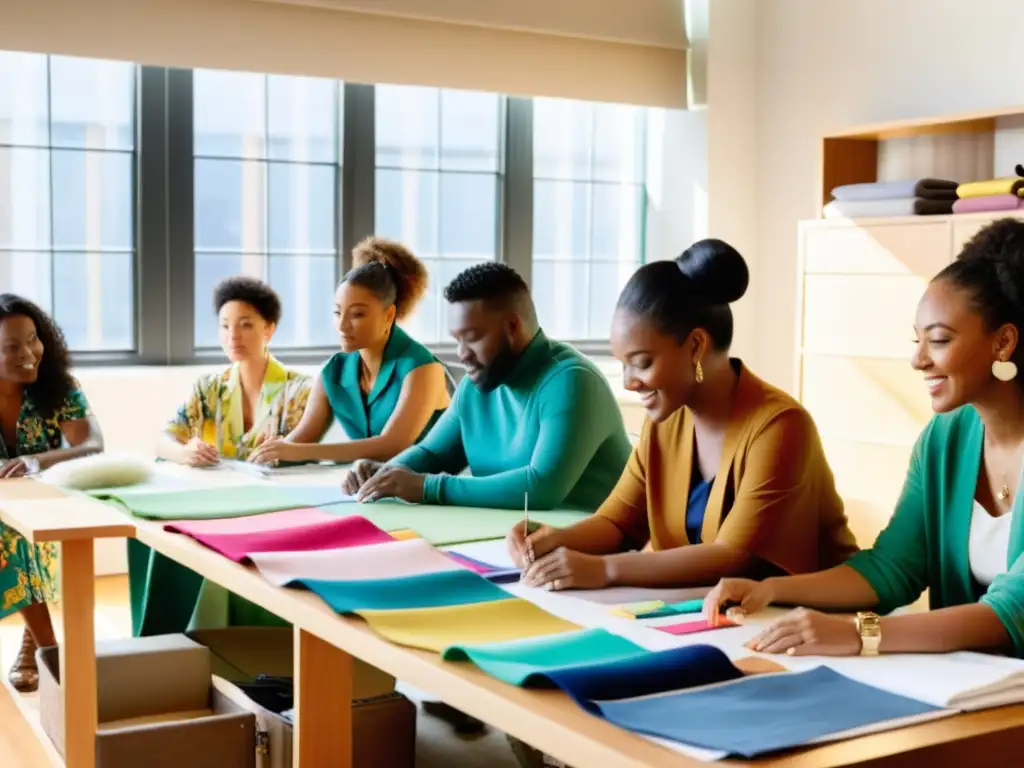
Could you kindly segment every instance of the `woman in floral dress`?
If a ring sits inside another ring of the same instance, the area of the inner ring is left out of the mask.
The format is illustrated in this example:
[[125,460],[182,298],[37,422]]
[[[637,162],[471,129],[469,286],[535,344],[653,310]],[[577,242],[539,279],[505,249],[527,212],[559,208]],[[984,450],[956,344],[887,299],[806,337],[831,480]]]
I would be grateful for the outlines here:
[[[55,464],[102,450],[102,437],[82,392],[70,372],[70,358],[63,335],[53,322],[36,304],[9,293],[0,295],[0,499],[3,496],[3,481],[39,472]],[[39,681],[34,649],[56,644],[47,604],[57,599],[57,566],[56,545],[50,542],[30,545],[18,532],[0,523],[0,619],[19,611],[25,623],[21,649],[9,674],[10,683],[19,691],[34,691]]]

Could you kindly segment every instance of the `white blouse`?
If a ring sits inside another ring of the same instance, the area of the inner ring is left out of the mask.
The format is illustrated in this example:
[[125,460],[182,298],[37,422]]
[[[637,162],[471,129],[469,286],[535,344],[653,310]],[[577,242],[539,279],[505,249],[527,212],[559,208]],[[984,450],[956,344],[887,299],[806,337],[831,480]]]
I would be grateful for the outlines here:
[[990,585],[996,576],[1007,572],[1007,566],[1012,510],[998,517],[994,517],[976,500],[973,507],[969,538],[969,562],[973,578],[986,587]]

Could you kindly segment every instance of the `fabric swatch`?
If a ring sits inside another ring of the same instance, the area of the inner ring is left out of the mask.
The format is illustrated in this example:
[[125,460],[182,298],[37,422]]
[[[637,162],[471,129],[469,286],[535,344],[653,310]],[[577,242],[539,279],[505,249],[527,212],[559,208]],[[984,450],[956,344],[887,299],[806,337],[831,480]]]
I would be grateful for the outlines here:
[[920,198],[910,197],[878,200],[834,200],[823,207],[823,215],[824,219],[861,218],[951,214],[954,200],[928,200]]
[[404,610],[458,606],[514,599],[512,595],[478,575],[461,569],[449,571],[394,578],[351,581],[330,581],[303,579],[292,582],[297,586],[304,586],[316,594],[336,612],[342,614],[359,612],[363,610]]
[[120,504],[137,517],[161,520],[191,520],[250,516],[303,507],[320,507],[338,502],[345,496],[339,487],[327,486],[280,485],[268,483],[228,486],[160,492],[127,489],[95,491],[91,493],[94,497]]
[[824,666],[803,672],[759,675],[696,689],[614,701],[592,701],[591,706],[608,721],[633,731],[710,749],[726,751],[731,755],[749,759],[862,727],[936,712],[934,707],[850,680]]
[[[436,545],[446,545],[503,538],[512,526],[522,522],[522,511],[435,505],[417,505],[384,501],[369,503],[330,504],[326,510],[340,515],[359,514],[386,531],[408,529],[416,532],[424,539]],[[587,512],[567,510],[529,512],[531,519],[557,527],[567,526],[589,516]]]
[[703,619],[697,621],[693,621],[669,625],[652,627],[666,633],[679,636],[737,626],[735,623],[724,616],[720,616],[717,625],[713,626]]
[[956,200],[958,183],[950,180],[924,178],[886,182],[858,183],[839,186],[832,190],[832,197],[837,200],[874,200],[915,197],[936,200]]
[[353,516],[332,519],[307,525],[275,530],[227,533],[222,534],[194,532],[190,523],[179,523],[167,529],[185,534],[235,562],[247,562],[249,553],[270,552],[293,552],[354,547],[393,541],[391,537],[364,518]]
[[490,675],[509,683],[526,687],[558,687],[584,708],[596,713],[591,701],[627,698],[734,680],[743,676],[743,672],[733,665],[724,652],[712,646],[698,645],[656,652],[646,650],[628,640],[601,629],[587,629],[583,631],[482,646],[453,646],[445,650],[443,658],[453,661],[470,660]]
[[557,617],[528,601],[514,598],[460,606],[401,610],[362,610],[358,613],[377,633],[396,644],[440,653],[453,644],[476,645],[542,636],[579,630],[579,626]]
[[305,579],[328,581],[349,581],[403,577],[459,569],[458,565],[421,538],[386,542],[358,547],[312,551],[290,551],[250,553],[249,558],[267,581],[280,587],[296,580]]
[[478,574],[486,574],[499,569],[495,566],[470,557],[453,552],[447,552],[446,556],[464,568]]
[[975,197],[970,197],[958,200],[953,204],[953,213],[959,213],[984,212],[1002,210],[1015,210],[1024,208],[1024,200],[1016,194],[998,194]]
[[[514,685],[523,686],[531,679],[552,671],[584,664],[594,665],[649,654],[645,649],[626,639],[602,629],[586,629],[581,631],[484,645],[454,645],[444,649],[443,658],[449,661],[470,661],[493,677]],[[544,684],[540,680],[533,684]]]
[[961,198],[980,197],[1007,194],[1016,195],[1024,185],[1024,178],[1013,176],[962,183],[957,188],[957,195]]
[[[218,534],[252,533],[293,528],[336,519],[337,516],[316,507],[307,507],[244,517],[220,518],[179,522],[188,529],[189,533]],[[164,524],[164,529],[173,532],[182,532],[177,521],[170,521]]]

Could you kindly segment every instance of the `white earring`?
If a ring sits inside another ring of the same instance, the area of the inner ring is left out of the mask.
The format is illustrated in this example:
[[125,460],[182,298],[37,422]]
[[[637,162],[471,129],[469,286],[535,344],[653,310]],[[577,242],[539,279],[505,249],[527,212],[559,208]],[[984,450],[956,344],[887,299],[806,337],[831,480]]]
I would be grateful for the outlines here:
[[1017,365],[1011,361],[997,361],[992,362],[992,373],[994,377],[1003,382],[1008,382],[1012,380],[1017,376],[1018,370]]

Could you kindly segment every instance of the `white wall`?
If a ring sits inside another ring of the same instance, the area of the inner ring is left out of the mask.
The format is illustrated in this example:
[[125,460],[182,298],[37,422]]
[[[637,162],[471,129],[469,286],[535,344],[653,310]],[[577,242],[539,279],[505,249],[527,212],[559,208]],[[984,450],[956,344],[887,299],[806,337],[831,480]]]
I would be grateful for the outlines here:
[[[796,222],[816,215],[820,137],[831,131],[859,124],[980,109],[1024,105],[1024,78],[1021,73],[1020,36],[1024,26],[1024,4],[1018,0],[898,0],[757,0],[755,73],[714,58],[715,36],[742,38],[752,21],[737,14],[724,28],[715,24],[724,18],[724,11],[715,16],[719,0],[712,4],[709,98],[711,115],[716,111],[716,76],[725,71],[742,81],[729,84],[731,91],[742,91],[745,85],[755,91],[756,165],[743,180],[757,191],[755,233],[757,247],[754,274],[754,363],[759,374],[788,389],[794,385]],[[715,150],[716,128],[712,117],[710,155],[711,221],[733,202],[718,183],[720,174],[734,174],[739,164],[726,162]],[[721,0],[725,7],[744,0]]]

